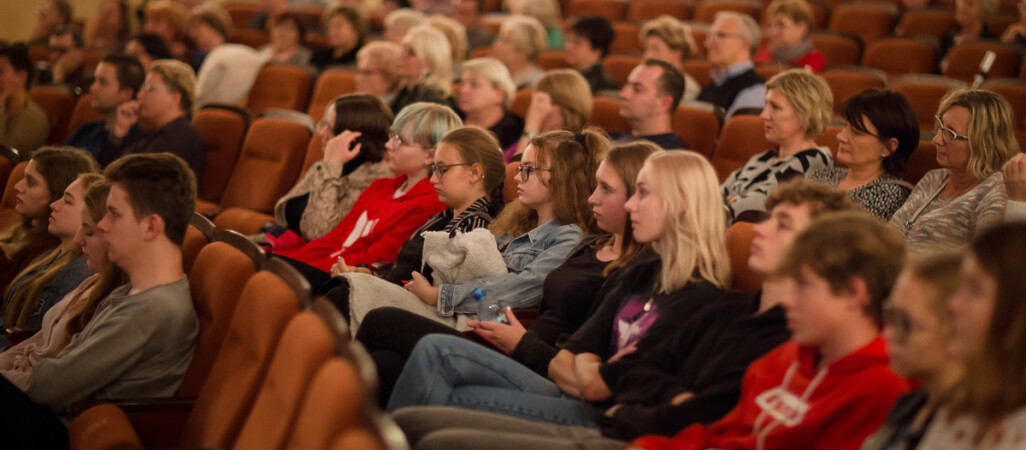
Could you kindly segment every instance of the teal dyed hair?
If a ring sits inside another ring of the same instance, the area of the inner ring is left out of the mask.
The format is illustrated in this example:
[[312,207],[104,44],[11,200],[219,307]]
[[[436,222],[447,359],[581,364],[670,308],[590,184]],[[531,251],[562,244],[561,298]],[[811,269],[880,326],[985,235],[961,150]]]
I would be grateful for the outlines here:
[[463,126],[462,121],[454,111],[446,106],[434,103],[418,102],[409,105],[401,110],[395,118],[391,128],[393,133],[398,134],[411,142],[426,148],[432,148],[441,140],[443,136],[451,130]]

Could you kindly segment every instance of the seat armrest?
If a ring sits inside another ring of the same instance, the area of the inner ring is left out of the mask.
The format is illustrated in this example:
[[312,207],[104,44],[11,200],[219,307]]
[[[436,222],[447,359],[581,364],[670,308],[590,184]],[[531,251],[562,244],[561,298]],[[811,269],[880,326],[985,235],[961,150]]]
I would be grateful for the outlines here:
[[72,415],[79,415],[84,411],[94,406],[101,404],[112,404],[122,409],[126,414],[139,413],[161,413],[190,412],[195,404],[196,398],[140,398],[138,399],[111,399],[101,400],[89,399],[77,402],[69,407],[67,412]]

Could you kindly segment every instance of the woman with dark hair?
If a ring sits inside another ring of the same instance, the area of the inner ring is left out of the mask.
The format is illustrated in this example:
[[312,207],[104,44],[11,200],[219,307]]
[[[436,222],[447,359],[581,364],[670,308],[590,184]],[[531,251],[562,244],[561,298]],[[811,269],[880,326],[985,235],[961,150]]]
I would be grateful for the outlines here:
[[133,29],[133,23],[129,5],[126,0],[104,0],[99,4],[97,16],[86,23],[83,35],[87,48],[101,49],[116,51],[123,43],[127,41]]
[[838,148],[836,163],[842,167],[824,168],[808,174],[811,180],[845,191],[853,201],[861,205],[870,213],[887,221],[902,206],[912,190],[912,186],[901,179],[899,175],[906,162],[919,143],[919,128],[915,113],[903,95],[894,91],[872,89],[864,91],[846,102],[842,113],[845,123],[844,128],[837,134]]
[[288,64],[304,68],[309,66],[312,56],[311,50],[303,45],[306,28],[301,17],[296,14],[287,11],[274,16],[269,23],[270,43],[261,48],[261,53],[268,57],[270,62]]
[[1026,345],[1026,277],[1022,276],[1022,252],[1026,245],[1026,223],[1000,225],[983,233],[970,244],[962,262],[960,286],[949,303],[954,318],[951,353],[965,365],[965,379],[953,389],[950,400],[938,413],[923,437],[921,448],[967,449],[972,448],[1017,449],[1026,447],[1026,354],[1020,350]]
[[[317,239],[334,229],[350,211],[363,191],[375,180],[391,176],[388,163],[383,161],[393,116],[386,106],[375,96],[364,94],[352,94],[338,97],[327,106],[317,131],[324,157],[309,168],[304,178],[276,203],[274,211],[275,219],[278,224],[295,232],[307,240]],[[340,144],[354,144],[353,150]]]
[[164,59],[172,59],[174,58],[168,45],[163,39],[158,36],[153,34],[144,33],[133,36],[129,39],[125,46],[125,54],[130,57],[134,58],[142,64],[144,69],[148,72],[153,61]]
[[329,11],[325,17],[326,33],[330,47],[319,50],[313,53],[312,62],[320,72],[334,66],[353,66],[356,62],[357,54],[361,48],[369,31],[368,21],[359,10],[345,6],[339,6]]

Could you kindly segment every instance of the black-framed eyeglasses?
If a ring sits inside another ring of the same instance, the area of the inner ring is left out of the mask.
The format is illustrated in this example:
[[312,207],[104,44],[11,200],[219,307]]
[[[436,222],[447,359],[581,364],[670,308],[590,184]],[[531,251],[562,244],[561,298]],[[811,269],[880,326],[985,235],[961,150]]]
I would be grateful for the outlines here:
[[941,134],[942,140],[945,144],[952,144],[956,140],[970,140],[967,136],[958,135],[955,131],[945,125],[939,115],[935,115],[935,133]]
[[524,182],[528,181],[532,172],[538,170],[548,171],[551,172],[552,168],[546,168],[529,165],[524,165],[518,166],[517,171],[521,178]]
[[467,163],[450,164],[446,164],[439,162],[437,162],[430,165],[433,174],[437,175],[440,180],[448,170],[448,169],[452,167],[463,166],[470,166],[473,164]]

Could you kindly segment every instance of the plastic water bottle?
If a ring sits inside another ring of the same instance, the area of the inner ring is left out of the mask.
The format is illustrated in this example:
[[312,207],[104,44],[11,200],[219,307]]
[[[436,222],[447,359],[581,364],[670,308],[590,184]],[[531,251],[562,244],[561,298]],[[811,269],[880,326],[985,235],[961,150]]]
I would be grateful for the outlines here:
[[478,317],[480,321],[486,321],[499,322],[509,324],[509,321],[505,314],[505,305],[500,302],[491,303],[483,302],[486,296],[486,292],[482,288],[478,287],[473,290],[473,297],[478,303]]

